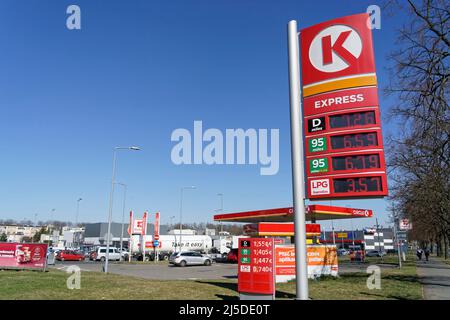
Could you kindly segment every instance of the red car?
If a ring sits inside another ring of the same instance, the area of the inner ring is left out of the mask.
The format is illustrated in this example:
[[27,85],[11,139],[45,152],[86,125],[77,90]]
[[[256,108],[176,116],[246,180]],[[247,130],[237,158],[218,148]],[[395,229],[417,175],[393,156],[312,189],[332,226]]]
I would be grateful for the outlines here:
[[83,261],[85,258],[84,254],[75,251],[67,250],[61,250],[63,251],[59,251],[56,256],[56,259],[60,261]]
[[232,249],[228,252],[227,257],[227,262],[233,263],[237,263],[238,261],[238,249]]

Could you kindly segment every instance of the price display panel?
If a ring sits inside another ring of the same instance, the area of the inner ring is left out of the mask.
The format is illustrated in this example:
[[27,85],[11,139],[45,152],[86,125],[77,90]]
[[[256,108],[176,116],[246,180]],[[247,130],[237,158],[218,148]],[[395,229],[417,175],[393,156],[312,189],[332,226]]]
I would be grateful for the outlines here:
[[356,154],[340,155],[331,155],[333,154],[307,158],[306,169],[308,176],[313,176],[359,172],[367,172],[384,170],[385,166],[383,151],[375,151],[373,152],[365,152]]
[[[341,110],[324,114],[317,114],[305,118],[305,142],[307,189],[309,199],[355,198],[362,197],[384,197],[387,193],[386,168],[378,107],[366,107],[349,110]],[[367,174],[371,175],[362,177],[361,174]]]
[[386,175],[382,172],[379,173],[369,173],[357,176],[350,174],[345,175],[316,177],[314,178],[308,179],[309,186],[309,190],[315,198],[329,199],[331,194],[333,198],[338,198],[342,197],[349,198],[357,198],[363,195],[368,198],[373,197],[379,197],[386,194],[387,188],[387,184]]
[[264,294],[271,295],[275,293],[274,252],[274,238],[246,238],[244,239],[240,239],[238,253],[238,291],[244,293]]
[[[301,30],[302,72],[302,90],[303,102],[302,106],[303,122],[306,186],[308,199],[382,197],[388,195],[379,103],[372,32],[367,26],[367,13],[334,19]],[[344,31],[337,31],[334,40],[325,31],[334,28],[340,29],[343,25],[353,31],[346,31],[345,48],[342,52],[349,53],[345,57],[333,54],[336,39],[344,38]],[[347,62],[345,66],[341,65],[343,61]]]
[[314,136],[310,136],[306,138],[306,150],[307,148],[306,156],[309,157],[321,154],[328,154],[336,152],[342,152],[347,151],[351,152],[355,151],[374,150],[382,151],[383,149],[381,130],[377,129],[378,130],[364,131],[355,131],[343,133],[339,133]]

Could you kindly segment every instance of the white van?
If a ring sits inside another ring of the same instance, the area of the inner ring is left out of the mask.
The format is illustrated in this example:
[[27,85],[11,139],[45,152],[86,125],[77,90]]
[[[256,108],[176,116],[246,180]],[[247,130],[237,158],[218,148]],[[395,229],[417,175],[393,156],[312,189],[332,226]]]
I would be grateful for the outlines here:
[[[90,260],[98,261],[102,261],[102,262],[106,260],[106,252],[107,248],[105,247],[98,247],[90,256]],[[118,250],[117,248],[111,247],[109,249],[109,260],[116,261],[120,261],[121,259],[121,255]]]

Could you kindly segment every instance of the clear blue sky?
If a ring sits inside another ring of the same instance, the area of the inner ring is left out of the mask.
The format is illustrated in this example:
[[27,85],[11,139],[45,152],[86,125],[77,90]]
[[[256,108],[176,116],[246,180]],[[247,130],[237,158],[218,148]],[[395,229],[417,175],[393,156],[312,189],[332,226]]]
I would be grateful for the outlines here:
[[[171,215],[179,216],[180,186],[195,185],[198,189],[184,191],[184,222],[212,222],[213,210],[219,207],[219,192],[224,194],[224,210],[228,212],[292,206],[290,153],[286,26],[291,19],[298,19],[300,28],[341,16],[365,12],[367,6],[377,1],[321,1],[319,6],[313,1],[84,1],[32,1],[4,0],[0,3],[0,137],[1,149],[0,218],[29,219],[47,220],[55,207],[54,219],[75,221],[76,199],[81,197],[79,221],[94,222],[107,220],[113,146],[142,146],[141,152],[119,152],[117,180],[128,184],[127,210],[132,209],[140,216],[145,210],[162,212],[162,223],[167,223]],[[280,128],[280,170],[276,176],[260,176],[258,166],[175,166],[170,159],[172,131],[178,127],[192,130],[193,120],[202,120],[205,128]],[[383,17],[381,30],[374,30],[374,42],[380,87],[387,83],[387,54],[394,49],[395,31],[402,19]],[[387,219],[386,202],[382,200],[333,201],[337,205],[374,209],[381,223]],[[81,6],[82,30],[71,31],[66,28],[66,9],[71,3]],[[121,220],[122,192],[120,188],[115,195],[114,221]],[[385,115],[391,102],[380,94],[381,111]],[[375,221],[359,219],[354,226],[373,225]],[[389,123],[384,123],[385,134],[396,129]],[[341,220],[334,225],[339,228],[350,225]]]

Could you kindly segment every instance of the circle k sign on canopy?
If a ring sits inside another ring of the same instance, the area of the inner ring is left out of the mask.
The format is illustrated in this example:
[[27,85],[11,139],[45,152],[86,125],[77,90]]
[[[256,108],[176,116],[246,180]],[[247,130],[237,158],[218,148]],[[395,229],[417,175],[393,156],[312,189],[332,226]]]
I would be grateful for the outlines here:
[[367,21],[369,17],[366,13],[339,18],[312,26],[301,30],[301,35],[303,87],[305,86],[332,79],[347,77],[355,75],[375,73],[375,67],[372,42],[372,33],[368,31]]

